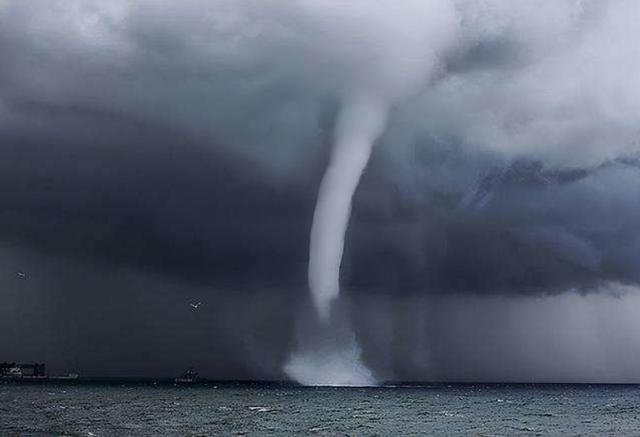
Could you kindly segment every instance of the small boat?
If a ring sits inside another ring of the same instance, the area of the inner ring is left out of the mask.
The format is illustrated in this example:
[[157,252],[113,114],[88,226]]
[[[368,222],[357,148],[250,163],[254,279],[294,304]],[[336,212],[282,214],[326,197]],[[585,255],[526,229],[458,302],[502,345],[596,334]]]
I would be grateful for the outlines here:
[[75,373],[67,373],[66,375],[62,375],[50,377],[49,379],[56,380],[76,380],[79,378],[79,374]]
[[1,374],[2,379],[12,379],[10,380],[18,379],[22,379],[23,375],[23,374],[22,370],[20,366],[13,366],[2,370],[2,376]]
[[192,368],[188,368],[181,376],[174,379],[175,384],[176,383],[191,383],[196,382],[199,378],[198,373]]

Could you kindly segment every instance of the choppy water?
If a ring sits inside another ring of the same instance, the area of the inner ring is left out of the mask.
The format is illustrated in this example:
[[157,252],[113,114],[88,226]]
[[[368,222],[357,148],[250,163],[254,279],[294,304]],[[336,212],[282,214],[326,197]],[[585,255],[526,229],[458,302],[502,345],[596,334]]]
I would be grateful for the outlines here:
[[640,435],[640,386],[581,386],[439,385],[415,387],[359,388],[309,388],[272,384],[226,384],[176,387],[170,384],[45,384],[22,385],[0,382],[0,436],[126,436],[289,435],[457,435],[507,436],[524,435]]

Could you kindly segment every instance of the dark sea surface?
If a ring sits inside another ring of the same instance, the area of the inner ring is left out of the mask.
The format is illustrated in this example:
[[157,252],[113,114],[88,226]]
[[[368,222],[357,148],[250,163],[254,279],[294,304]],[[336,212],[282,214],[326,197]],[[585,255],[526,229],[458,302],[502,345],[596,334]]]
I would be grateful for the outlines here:
[[572,385],[433,385],[366,388],[313,388],[282,384],[214,383],[186,386],[146,383],[43,383],[23,384],[0,382],[0,436],[135,436],[282,435],[375,435],[388,436],[411,435],[467,435],[490,436],[539,435],[640,435],[640,386]]

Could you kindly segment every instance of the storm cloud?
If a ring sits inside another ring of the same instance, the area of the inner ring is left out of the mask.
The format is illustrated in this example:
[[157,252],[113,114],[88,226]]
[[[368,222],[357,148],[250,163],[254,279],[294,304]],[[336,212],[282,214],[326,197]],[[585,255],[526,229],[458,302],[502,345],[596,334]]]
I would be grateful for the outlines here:
[[[0,239],[3,307],[1,352],[36,360],[41,343],[66,345],[70,359],[49,351],[49,361],[60,367],[79,367],[89,373],[125,374],[119,363],[130,361],[138,374],[158,375],[182,370],[183,361],[163,358],[167,349],[184,348],[199,367],[218,377],[282,378],[281,365],[293,342],[291,334],[298,306],[305,307],[309,233],[318,186],[326,165],[340,104],[356,86],[385,87],[387,83],[416,83],[409,92],[390,89],[383,92],[403,95],[390,108],[388,123],[355,196],[342,267],[342,283],[365,357],[378,373],[392,379],[493,379],[560,378],[581,359],[577,351],[547,373],[544,361],[515,374],[496,359],[503,352],[514,367],[525,357],[514,352],[521,343],[543,351],[542,340],[523,329],[512,335],[503,314],[539,312],[562,330],[562,312],[549,309],[552,301],[568,311],[607,314],[607,321],[626,311],[621,301],[635,302],[640,278],[640,88],[639,3],[632,1],[455,1],[452,16],[429,18],[438,27],[433,34],[449,41],[442,53],[391,50],[421,27],[421,2],[255,1],[112,1],[0,0]],[[470,361],[451,358],[479,340],[482,331],[502,347],[473,373]],[[576,372],[587,380],[636,378],[623,356],[618,367],[610,362]],[[494,315],[491,323],[470,315],[467,327],[437,314],[469,313],[475,304]],[[609,329],[615,351],[628,346],[626,326]],[[435,60],[434,73],[421,78],[414,75],[425,58]],[[163,326],[160,315],[179,305],[186,307]],[[137,341],[114,334],[126,328],[140,331]],[[202,313],[188,312],[191,299],[204,301]],[[134,352],[145,343],[155,364]],[[418,329],[425,332],[421,340],[400,340]],[[83,345],[102,341],[106,348],[92,352]],[[384,350],[375,352],[375,338],[388,339]],[[426,323],[417,315],[398,320],[421,307]],[[75,316],[88,311],[99,320]],[[28,273],[25,280],[16,279],[18,270]],[[462,332],[456,341],[449,328]],[[35,332],[48,332],[45,342]]]

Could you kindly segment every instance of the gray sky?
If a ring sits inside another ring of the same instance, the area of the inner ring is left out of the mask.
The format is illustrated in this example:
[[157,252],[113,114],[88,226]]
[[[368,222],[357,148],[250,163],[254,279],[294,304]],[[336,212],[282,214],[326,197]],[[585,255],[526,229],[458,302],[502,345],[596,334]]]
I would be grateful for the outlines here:
[[[342,273],[346,301],[368,364],[382,376],[400,379],[640,380],[633,314],[638,307],[640,195],[640,29],[640,4],[634,1],[434,1],[378,2],[217,0],[151,1],[0,0],[0,360],[46,360],[54,370],[76,369],[85,374],[174,375],[193,363],[210,378],[282,378],[281,367],[292,347],[295,319],[308,309],[306,277],[308,236],[318,184],[325,168],[338,106],[355,87],[393,96],[389,122],[355,196]],[[426,63],[437,65],[433,74],[423,74]],[[191,301],[204,302],[196,313],[188,307]]]

